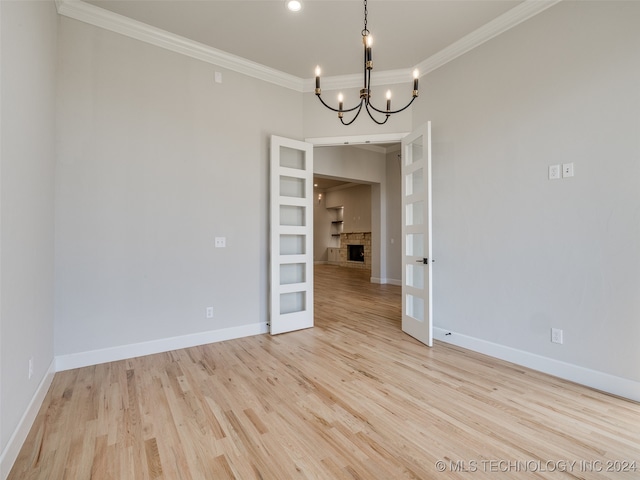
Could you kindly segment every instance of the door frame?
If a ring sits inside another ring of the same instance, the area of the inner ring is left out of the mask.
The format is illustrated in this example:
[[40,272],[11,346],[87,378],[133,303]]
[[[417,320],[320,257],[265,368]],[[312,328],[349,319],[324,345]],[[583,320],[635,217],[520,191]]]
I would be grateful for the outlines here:
[[412,132],[396,132],[398,133],[376,134],[356,135],[324,137],[317,137],[305,138],[305,142],[313,144],[314,146],[338,146],[351,145],[370,144],[374,145],[377,143],[400,143],[402,139]]

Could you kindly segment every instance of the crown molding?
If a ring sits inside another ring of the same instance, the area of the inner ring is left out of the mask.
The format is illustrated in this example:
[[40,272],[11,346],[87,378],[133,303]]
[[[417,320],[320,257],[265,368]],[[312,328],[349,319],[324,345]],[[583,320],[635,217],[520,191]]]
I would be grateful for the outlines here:
[[175,52],[243,74],[299,92],[303,92],[303,79],[243,58],[160,29],[101,8],[78,0],[56,0],[57,11],[61,15],[77,20],[154,45]]
[[[178,53],[302,93],[314,92],[315,86],[314,78],[303,79],[266,66],[157,28],[87,3],[80,0],[55,0],[59,14]],[[418,64],[421,77],[431,72],[556,4],[562,0],[525,0],[525,1]],[[395,70],[377,71],[372,81],[373,86],[399,84],[411,81],[413,68]],[[322,77],[322,89],[333,90],[361,87],[362,74]]]
[[421,77],[431,72],[464,54],[512,28],[560,2],[562,0],[525,0],[525,1],[474,31],[418,64],[415,68],[419,69]]

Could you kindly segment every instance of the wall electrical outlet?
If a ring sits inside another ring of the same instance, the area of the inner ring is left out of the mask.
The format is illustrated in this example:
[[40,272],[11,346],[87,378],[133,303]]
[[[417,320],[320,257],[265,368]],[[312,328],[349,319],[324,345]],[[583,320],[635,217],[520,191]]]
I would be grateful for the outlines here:
[[551,331],[551,341],[554,343],[563,344],[563,331],[562,329],[552,328]]
[[206,310],[206,318],[208,319],[212,319],[214,315],[213,307],[207,307]]
[[561,166],[558,164],[554,165],[550,165],[548,168],[548,178],[551,180],[556,179],[560,179],[561,171]]
[[226,246],[226,237],[215,237],[215,248],[225,248]]

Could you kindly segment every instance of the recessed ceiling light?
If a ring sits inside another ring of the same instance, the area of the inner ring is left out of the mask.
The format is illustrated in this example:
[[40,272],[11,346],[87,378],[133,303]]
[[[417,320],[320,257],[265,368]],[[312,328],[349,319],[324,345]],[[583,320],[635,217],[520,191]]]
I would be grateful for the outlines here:
[[286,2],[287,8],[291,11],[296,12],[300,11],[302,7],[302,3],[300,1],[296,0],[290,0]]

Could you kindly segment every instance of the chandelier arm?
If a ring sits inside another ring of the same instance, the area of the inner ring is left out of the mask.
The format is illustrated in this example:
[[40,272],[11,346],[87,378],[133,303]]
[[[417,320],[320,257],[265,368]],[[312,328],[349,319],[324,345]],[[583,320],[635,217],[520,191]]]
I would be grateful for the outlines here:
[[375,107],[373,104],[369,103],[369,106],[375,111],[382,114],[387,114],[391,115],[394,114],[399,113],[407,109],[414,101],[417,97],[418,96],[413,96],[409,103],[400,109],[391,111],[381,110]]
[[368,114],[369,116],[376,124],[381,125],[385,124],[388,120],[390,116],[390,114],[385,114],[386,116],[384,121],[380,121],[375,118],[369,109],[370,105],[368,102],[365,106]]
[[362,109],[362,106],[364,102],[361,101],[358,107],[358,110],[354,117],[349,121],[347,122],[346,123],[342,117],[340,117],[340,119],[341,123],[346,126],[347,126],[353,123],[358,117]]
[[320,94],[316,94],[317,97],[325,107],[333,111],[338,113],[343,112],[350,112],[354,111],[360,107],[361,109],[361,103],[353,107],[348,109],[344,109],[344,107],[342,110],[334,108],[329,105],[322,99]]

